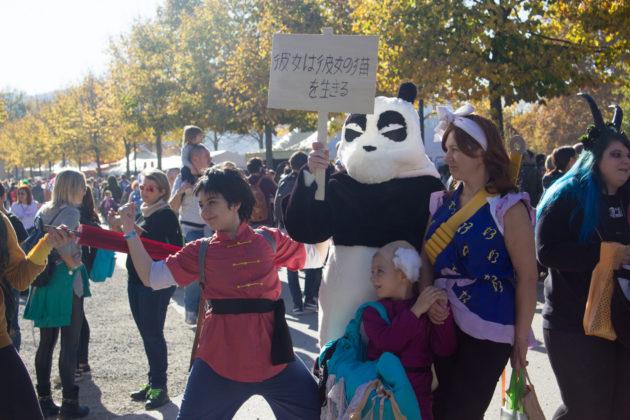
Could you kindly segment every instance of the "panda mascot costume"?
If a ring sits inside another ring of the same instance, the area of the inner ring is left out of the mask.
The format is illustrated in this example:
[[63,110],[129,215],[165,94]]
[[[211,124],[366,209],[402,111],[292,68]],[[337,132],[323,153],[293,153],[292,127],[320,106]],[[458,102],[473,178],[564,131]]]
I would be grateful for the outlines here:
[[392,241],[401,240],[409,241],[419,252],[429,216],[429,200],[431,193],[445,189],[437,171],[425,152],[421,136],[418,113],[413,105],[417,91],[413,83],[405,83],[399,87],[398,97],[376,97],[373,114],[350,114],[344,123],[338,151],[338,156],[345,169],[340,172],[327,171],[324,201],[315,200],[316,185],[314,176],[305,167],[301,172],[285,210],[285,225],[290,236],[298,241],[311,244],[333,239],[319,294],[319,345],[342,336],[346,326],[360,304],[377,298],[370,280],[372,258],[377,249]]

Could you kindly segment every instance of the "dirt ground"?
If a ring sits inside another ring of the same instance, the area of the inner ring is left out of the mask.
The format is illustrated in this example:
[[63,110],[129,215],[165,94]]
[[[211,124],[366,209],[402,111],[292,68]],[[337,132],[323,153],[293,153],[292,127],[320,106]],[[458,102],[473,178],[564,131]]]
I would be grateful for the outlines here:
[[[85,299],[85,311],[91,330],[89,363],[92,369],[91,375],[86,375],[77,383],[80,388],[80,402],[90,407],[90,419],[109,419],[136,412],[143,409],[143,403],[132,402],[127,395],[147,383],[148,365],[140,337],[132,317],[128,304],[126,271],[121,267],[125,257],[118,255],[117,268],[113,277],[102,283],[90,283],[92,297]],[[187,371],[194,333],[184,322],[183,317],[174,307],[173,301],[167,313],[165,332],[168,349],[168,381],[169,395],[175,397],[183,393],[187,378]],[[21,318],[22,342],[21,355],[35,384],[34,358],[40,331],[33,327],[31,322]],[[52,378],[58,377],[58,363],[59,344],[57,344],[53,363]],[[54,389],[54,398],[57,403],[61,403],[61,389]],[[183,291],[178,290],[175,299],[182,299]],[[167,404],[165,411],[169,409]]]

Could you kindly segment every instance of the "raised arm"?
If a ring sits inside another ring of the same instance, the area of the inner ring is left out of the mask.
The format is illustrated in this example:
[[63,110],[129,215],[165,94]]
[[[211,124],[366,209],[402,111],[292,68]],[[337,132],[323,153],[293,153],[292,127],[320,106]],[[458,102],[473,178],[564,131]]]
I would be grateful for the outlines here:
[[147,252],[136,230],[134,219],[135,211],[135,205],[131,203],[122,207],[118,213],[120,218],[119,223],[127,243],[129,250],[129,254],[131,258],[137,274],[143,284],[147,287],[151,287],[150,282],[150,274],[153,261]]
[[15,232],[8,219],[4,214],[1,214],[2,221],[6,232],[6,238],[9,257],[9,261],[4,272],[4,276],[12,287],[21,291],[27,289],[34,280],[38,274],[42,272],[46,265],[48,256],[53,247],[60,247],[70,242],[73,238],[71,234],[67,231],[65,227],[52,228],[46,236],[40,240],[27,256],[19,246]]
[[[320,168],[325,169],[329,168],[328,152],[321,143],[314,143],[314,149],[309,156],[308,167],[301,171],[296,182],[285,212],[284,223],[287,230],[291,237],[299,242],[312,244],[323,242],[333,236],[333,213],[327,200],[321,201],[315,200],[315,194],[317,187],[313,173]],[[329,178],[330,171],[326,171]]]

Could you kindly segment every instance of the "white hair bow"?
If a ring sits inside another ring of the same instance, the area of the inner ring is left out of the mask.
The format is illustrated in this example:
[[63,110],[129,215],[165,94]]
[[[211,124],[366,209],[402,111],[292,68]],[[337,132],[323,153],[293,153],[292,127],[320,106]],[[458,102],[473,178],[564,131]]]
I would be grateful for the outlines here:
[[474,113],[474,107],[469,104],[465,104],[453,112],[450,107],[444,106],[437,107],[437,112],[439,120],[440,120],[434,132],[434,142],[442,142],[443,136],[450,124],[453,124],[463,130],[479,143],[483,150],[487,150],[487,138],[482,128],[473,120],[465,117]]
[[421,259],[418,253],[415,249],[399,248],[394,252],[393,262],[395,267],[403,272],[410,282],[415,282],[419,280],[419,273],[421,266]]

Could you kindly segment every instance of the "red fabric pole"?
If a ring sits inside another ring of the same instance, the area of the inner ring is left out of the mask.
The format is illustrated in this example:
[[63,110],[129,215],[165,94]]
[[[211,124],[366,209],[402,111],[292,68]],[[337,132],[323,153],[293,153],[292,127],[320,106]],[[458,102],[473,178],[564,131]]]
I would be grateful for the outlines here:
[[[104,229],[93,226],[81,224],[77,230],[79,234],[77,241],[79,245],[125,253],[129,252],[127,244],[122,233]],[[162,260],[171,255],[179,251],[181,247],[145,238],[141,238],[141,240],[151,258],[155,260]]]

